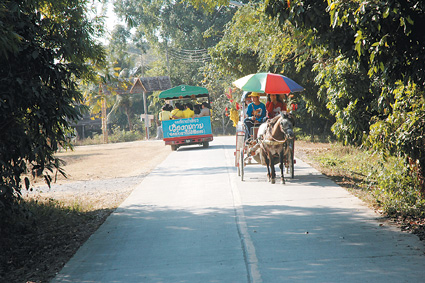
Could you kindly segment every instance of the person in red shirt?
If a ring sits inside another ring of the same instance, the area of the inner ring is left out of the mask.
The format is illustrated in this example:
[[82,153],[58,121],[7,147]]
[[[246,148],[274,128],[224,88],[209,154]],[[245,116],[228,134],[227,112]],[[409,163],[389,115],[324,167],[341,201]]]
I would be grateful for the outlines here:
[[268,119],[272,119],[282,111],[287,111],[286,103],[283,102],[280,96],[281,95],[273,94],[268,94],[267,103],[266,102],[267,117]]

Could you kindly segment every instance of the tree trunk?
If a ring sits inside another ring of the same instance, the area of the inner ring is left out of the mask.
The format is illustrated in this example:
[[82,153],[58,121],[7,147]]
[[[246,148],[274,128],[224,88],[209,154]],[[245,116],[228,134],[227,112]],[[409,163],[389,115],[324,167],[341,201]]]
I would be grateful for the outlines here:
[[131,114],[128,108],[125,108],[125,112],[127,117],[129,129],[129,131],[132,131],[133,129],[133,125],[131,119]]

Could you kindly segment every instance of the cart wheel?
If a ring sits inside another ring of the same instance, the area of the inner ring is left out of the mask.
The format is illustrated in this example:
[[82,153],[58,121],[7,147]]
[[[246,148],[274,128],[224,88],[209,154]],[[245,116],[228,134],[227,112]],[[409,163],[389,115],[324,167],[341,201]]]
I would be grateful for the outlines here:
[[240,162],[240,150],[236,151],[236,161],[238,176],[242,175],[241,174],[240,165],[241,167]]
[[289,173],[292,179],[294,178],[294,158],[292,150],[291,152],[290,150],[287,157],[288,159],[287,163],[288,165]]
[[203,148],[208,148],[209,146],[209,142],[203,142]]
[[171,149],[172,151],[176,151],[177,149],[177,145],[171,145]]
[[240,161],[239,166],[241,181],[244,181],[244,151],[245,150],[241,149],[240,154]]

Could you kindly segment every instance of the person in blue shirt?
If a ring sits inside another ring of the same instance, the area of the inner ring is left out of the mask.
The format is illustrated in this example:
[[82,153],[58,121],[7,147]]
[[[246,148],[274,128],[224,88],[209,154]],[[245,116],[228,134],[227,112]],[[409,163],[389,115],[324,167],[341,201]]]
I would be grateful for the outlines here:
[[248,105],[247,112],[247,118],[244,119],[245,129],[245,140],[246,142],[249,138],[251,134],[251,129],[254,125],[258,125],[262,123],[267,120],[266,113],[266,107],[264,103],[260,102],[260,97],[259,93],[253,92],[252,92],[250,96],[252,98],[252,102]]

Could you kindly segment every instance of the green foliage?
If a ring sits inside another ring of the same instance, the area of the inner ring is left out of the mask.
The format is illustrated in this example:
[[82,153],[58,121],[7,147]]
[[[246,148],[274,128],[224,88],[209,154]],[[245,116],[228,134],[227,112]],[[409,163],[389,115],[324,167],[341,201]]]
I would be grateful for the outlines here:
[[[51,182],[51,174],[55,168],[60,169],[60,162],[52,155],[60,146],[69,147],[68,136],[72,131],[68,123],[79,118],[81,109],[78,105],[82,102],[82,94],[77,90],[76,79],[91,76],[90,68],[86,63],[102,61],[103,57],[102,47],[93,42],[93,37],[97,32],[94,28],[95,24],[86,17],[86,0],[62,0],[60,1],[3,1],[0,5],[0,22],[5,28],[6,35],[0,45],[0,127],[2,134],[0,138],[0,212],[10,211],[20,196],[22,187],[21,175],[29,171],[34,175],[43,174],[47,184]],[[30,186],[29,178],[24,178],[25,188]]]
[[219,7],[222,6],[226,6],[228,5],[230,1],[228,0],[185,0],[186,2],[190,2],[195,8],[199,9],[199,8],[210,12],[214,11],[214,9]]
[[115,129],[112,135],[108,136],[109,140],[113,143],[126,142],[140,140],[144,138],[144,135],[139,131],[127,131],[123,130]]
[[[151,48],[159,50],[160,63],[170,76],[174,85],[184,84],[193,85],[199,85],[202,80],[202,74],[199,70],[209,59],[206,53],[207,48],[213,46],[220,40],[223,27],[230,19],[233,14],[232,9],[220,9],[214,10],[210,13],[183,2],[167,0],[168,1],[140,1],[130,0],[126,1],[115,1],[115,12],[125,19],[129,27],[134,27],[136,31],[132,42],[147,42]],[[162,74],[151,74],[152,75],[164,75]]]
[[[333,129],[340,139],[357,144],[368,139],[360,133],[368,134],[368,127],[371,132],[370,145],[383,150],[390,154],[406,157],[407,162],[415,164],[423,195],[425,195],[425,148],[423,143],[424,113],[422,107],[425,88],[425,75],[423,71],[425,36],[421,27],[425,25],[425,2],[396,0],[386,1],[322,1],[306,0],[290,1],[268,0],[266,4],[266,12],[273,17],[279,19],[280,25],[285,26],[288,20],[301,32],[309,35],[306,42],[311,48],[313,54],[320,54],[320,68],[327,67],[327,62],[335,62],[335,58],[341,58],[355,68],[351,69],[329,68],[321,73],[317,83],[327,83],[328,107],[338,120]],[[369,87],[362,86],[357,96],[354,92],[349,92],[345,89],[353,84],[352,75],[357,71],[357,81],[363,84],[370,80]],[[336,70],[343,70],[339,76],[341,83],[331,83]],[[321,49],[327,52],[318,53]],[[347,114],[340,110],[347,110]]]
[[375,174],[373,175],[372,192],[376,200],[386,213],[392,216],[419,216],[423,217],[425,214],[425,200],[422,198],[417,176],[415,174],[409,167],[404,164],[403,160],[399,159],[392,159],[388,162],[388,158],[385,163],[382,161],[380,170]]
[[424,185],[425,159],[425,102],[424,93],[414,84],[403,85],[400,81],[397,88],[393,90],[393,97],[394,101],[391,105],[392,110],[386,119],[381,120],[377,119],[371,126],[371,133],[368,140],[368,145],[380,151],[386,152],[389,154],[404,157],[408,165],[413,167],[417,172],[422,189],[422,193],[425,193]]
[[[128,142],[140,140],[144,139],[145,137],[144,133],[143,133],[139,130],[131,131],[127,131],[118,127],[112,129],[112,132],[108,134],[108,141],[112,143]],[[94,134],[93,137],[80,141],[78,141],[74,144],[79,146],[82,145],[91,145],[102,144],[104,143],[103,138],[103,136],[98,134]]]
[[214,64],[218,69],[214,71],[230,75],[237,78],[247,74],[257,72],[260,65],[260,61],[257,52],[259,48],[258,44],[262,41],[257,40],[262,36],[261,27],[265,26],[260,24],[260,22],[262,17],[260,12],[259,12],[251,6],[239,8],[232,20],[227,26],[222,39],[215,47],[210,49],[210,53]]
[[317,63],[314,67],[317,72],[315,80],[316,84],[320,86],[319,96],[324,97],[327,102],[327,106],[331,114],[337,119],[333,125],[332,129],[337,138],[347,144],[353,144],[360,145],[367,136],[369,132],[369,122],[371,117],[378,114],[377,108],[378,98],[376,94],[378,90],[373,81],[369,79],[357,64],[352,64],[341,55],[333,60],[329,59],[324,63]]
[[[290,23],[279,27],[277,19],[271,19],[264,14],[263,4],[250,4],[239,8],[233,18],[228,24],[221,41],[209,51],[213,60],[204,70],[206,82],[210,84],[219,82],[223,89],[227,88],[230,82],[242,76],[260,71],[267,71],[284,74],[303,85],[308,91],[295,95],[299,108],[296,112],[297,124],[310,133],[316,134],[329,133],[330,126],[334,120],[326,106],[326,100],[319,100],[316,94],[318,89],[314,82],[315,72],[311,70],[314,62],[308,48],[305,44],[305,35],[298,33]],[[221,100],[225,100],[223,91],[221,91]],[[220,109],[225,107],[221,102]]]
[[380,165],[380,156],[353,146],[345,146],[339,143],[334,143],[329,151],[324,152],[318,155],[315,159],[320,162],[323,166],[342,173],[341,175],[358,179],[360,181],[367,182],[367,176],[374,176],[370,173],[375,171]]

